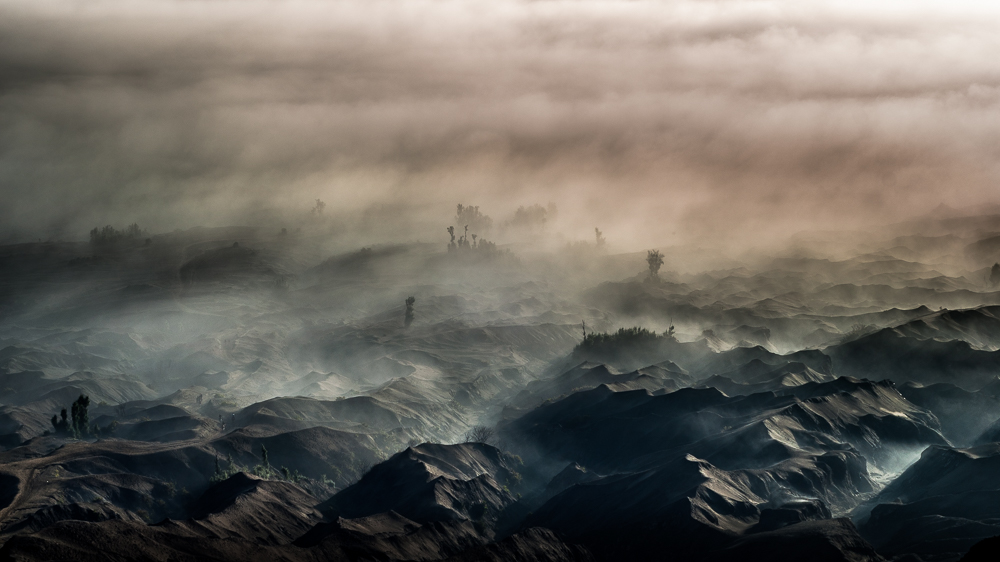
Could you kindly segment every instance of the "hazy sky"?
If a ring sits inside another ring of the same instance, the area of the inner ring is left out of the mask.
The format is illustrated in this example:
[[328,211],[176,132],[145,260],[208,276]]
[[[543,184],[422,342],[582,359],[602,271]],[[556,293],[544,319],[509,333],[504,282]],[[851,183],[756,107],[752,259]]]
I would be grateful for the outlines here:
[[202,224],[242,224],[273,213],[292,223],[322,197],[333,215],[388,204],[413,208],[412,236],[433,240],[419,228],[451,219],[455,203],[478,204],[500,221],[521,204],[556,202],[564,231],[584,238],[599,224],[610,238],[647,243],[721,230],[735,236],[806,227],[884,221],[928,210],[941,201],[957,207],[995,201],[1000,169],[1000,6],[995,2],[930,1],[617,1],[413,0],[271,1],[241,0],[0,0],[0,239],[13,230],[82,238],[92,225],[138,221],[156,231]]

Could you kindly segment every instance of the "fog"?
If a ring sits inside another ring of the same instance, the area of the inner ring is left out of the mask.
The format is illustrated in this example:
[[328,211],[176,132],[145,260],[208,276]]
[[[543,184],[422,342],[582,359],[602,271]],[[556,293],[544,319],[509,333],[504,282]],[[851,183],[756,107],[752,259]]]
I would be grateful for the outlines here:
[[998,8],[982,2],[520,1],[475,2],[433,1],[246,2],[153,0],[147,2],[50,0],[31,2],[0,1],[0,218],[4,239],[83,239],[93,225],[139,223],[151,230],[269,222],[294,227],[306,218],[317,197],[327,203],[327,215],[351,232],[371,216],[383,231],[414,240],[439,240],[457,202],[478,205],[500,222],[520,205],[556,203],[561,211],[553,228],[568,239],[591,239],[595,224],[623,249],[717,238],[725,242],[772,242],[801,229],[853,227],[919,216],[941,203],[964,208],[994,201],[998,146]]
[[1000,532],[1000,241],[998,8],[978,2],[374,0],[0,0],[0,559],[40,559],[395,560],[805,560],[955,560]]

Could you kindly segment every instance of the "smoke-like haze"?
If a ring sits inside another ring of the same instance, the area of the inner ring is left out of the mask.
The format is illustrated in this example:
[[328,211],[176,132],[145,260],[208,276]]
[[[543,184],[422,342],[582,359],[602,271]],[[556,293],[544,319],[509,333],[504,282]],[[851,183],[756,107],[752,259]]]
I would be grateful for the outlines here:
[[924,212],[939,202],[964,207],[994,200],[1000,146],[1000,5],[968,1],[489,1],[413,0],[399,1],[0,0],[0,222],[10,234],[81,238],[95,224],[139,222],[152,230],[249,222],[272,216],[293,221],[321,197],[332,213],[351,214],[380,205],[409,209],[405,235],[433,239],[458,202],[478,204],[499,220],[522,204],[557,202],[564,231],[584,238],[599,224],[611,240],[664,243],[713,231],[771,233],[812,226],[853,225]]

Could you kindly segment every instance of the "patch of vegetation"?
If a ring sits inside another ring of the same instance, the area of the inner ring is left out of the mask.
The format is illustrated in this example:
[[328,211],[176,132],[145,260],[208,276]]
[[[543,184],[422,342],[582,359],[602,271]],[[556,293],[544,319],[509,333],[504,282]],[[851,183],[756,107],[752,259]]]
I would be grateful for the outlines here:
[[573,354],[577,359],[616,364],[624,362],[634,368],[656,363],[665,359],[666,350],[677,341],[674,335],[674,327],[670,326],[665,332],[659,333],[641,327],[621,328],[613,333],[597,332],[586,333],[581,342],[574,349]]
[[90,402],[89,397],[81,394],[77,400],[72,403],[71,408],[71,416],[64,407],[58,416],[52,416],[51,422],[57,434],[69,435],[77,439],[97,432],[90,426],[88,409]]
[[[133,243],[145,238],[148,233],[140,228],[136,222],[121,230],[116,229],[110,225],[99,228],[96,227],[90,231],[90,243],[93,248],[112,248],[122,243]],[[149,241],[147,238],[147,245]]]
[[[251,467],[245,467],[233,461],[231,454],[227,458],[225,469],[216,455],[214,473],[209,482],[213,484],[224,481],[238,473],[242,472],[256,476],[263,479],[274,480],[283,480],[296,483],[302,483],[311,479],[301,474],[297,469],[293,471],[283,466],[275,470],[270,464],[269,455],[265,445],[261,445],[261,462]],[[170,495],[173,496],[173,487],[171,483]],[[321,482],[326,485],[325,474]]]
[[481,233],[488,232],[492,226],[492,219],[479,211],[479,207],[459,205],[457,207],[456,221],[461,225],[464,233],[460,236],[456,236],[456,226],[448,226],[446,229],[450,236],[450,241],[447,247],[449,251],[467,258],[486,261],[504,258],[513,258],[512,252],[508,249],[499,249],[495,243],[480,237]]
[[542,230],[550,219],[555,217],[557,211],[554,203],[550,203],[547,208],[537,204],[526,207],[520,206],[510,220],[505,223],[505,228],[515,228],[524,229],[530,231]]
[[478,206],[465,206],[458,203],[457,210],[455,219],[458,224],[466,225],[472,228],[474,232],[481,233],[487,233],[491,230],[493,222],[492,218],[482,213]]
[[575,349],[584,351],[604,349],[625,346],[649,344],[654,344],[667,337],[668,331],[661,335],[642,327],[633,327],[631,328],[621,328],[616,332],[610,334],[603,332],[599,333],[593,332],[585,335],[583,340]]

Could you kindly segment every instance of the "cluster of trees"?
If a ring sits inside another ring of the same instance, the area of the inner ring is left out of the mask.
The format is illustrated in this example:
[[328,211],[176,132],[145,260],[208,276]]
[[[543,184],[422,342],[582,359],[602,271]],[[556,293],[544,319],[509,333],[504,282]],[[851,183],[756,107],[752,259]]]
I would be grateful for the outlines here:
[[[456,230],[454,226],[447,227],[446,230],[450,236],[448,247],[449,252],[465,251],[474,252],[477,256],[489,259],[505,256],[510,254],[510,250],[502,250],[498,249],[495,243],[479,237],[476,233],[469,234],[470,227],[467,223],[464,227],[464,234],[456,238]],[[460,204],[458,208],[463,208]]]
[[521,206],[516,210],[514,216],[503,224],[507,228],[514,228],[532,231],[542,230],[548,221],[554,219],[557,213],[557,209],[555,203],[549,203],[547,207],[536,204],[527,207]]
[[468,232],[469,230],[469,225],[464,226],[465,231],[463,235],[457,238],[456,239],[455,226],[450,226],[446,229],[450,236],[450,241],[448,247],[449,252],[464,248],[476,248],[478,234],[473,233],[471,236],[472,240],[471,244],[469,241],[470,236]]
[[[90,245],[96,248],[105,248],[112,247],[122,242],[134,242],[146,237],[148,233],[140,228],[137,223],[133,223],[124,229],[119,230],[110,225],[105,226],[101,229],[96,227],[90,231]],[[147,238],[146,243],[152,242]]]
[[68,415],[67,410],[63,408],[59,416],[53,416],[51,422],[57,434],[71,435],[73,437],[78,439],[94,432],[90,426],[88,409],[90,402],[89,397],[81,394],[77,400],[72,403],[71,408],[71,414]]
[[474,232],[481,233],[489,233],[492,227],[493,221],[491,217],[483,214],[478,206],[465,206],[458,203],[457,210],[455,219],[457,223],[466,225],[466,232],[470,226]]
[[580,350],[594,350],[602,348],[610,348],[634,345],[651,344],[667,339],[674,339],[674,326],[671,325],[667,330],[660,334],[642,327],[620,328],[617,332],[611,333],[599,332],[585,333],[583,340],[576,348]]
[[620,362],[637,366],[655,363],[662,360],[665,354],[677,342],[672,324],[668,329],[661,333],[639,327],[623,328],[611,333],[585,333],[583,340],[574,348],[573,355],[575,359],[603,362]]
[[287,481],[298,483],[306,478],[297,470],[293,471],[283,466],[276,470],[271,466],[267,447],[261,444],[261,459],[259,463],[250,468],[236,464],[231,455],[227,456],[227,468],[223,469],[217,455],[215,459],[214,475],[210,479],[210,483],[215,483],[223,481],[240,472],[245,472],[266,479],[283,479]]

